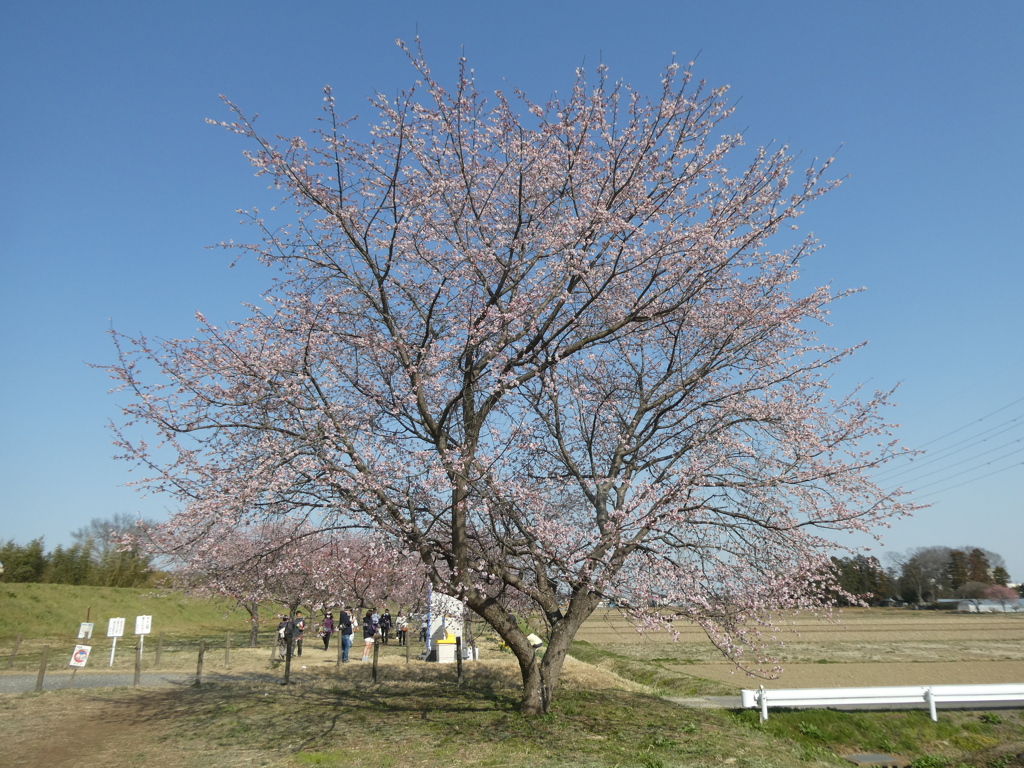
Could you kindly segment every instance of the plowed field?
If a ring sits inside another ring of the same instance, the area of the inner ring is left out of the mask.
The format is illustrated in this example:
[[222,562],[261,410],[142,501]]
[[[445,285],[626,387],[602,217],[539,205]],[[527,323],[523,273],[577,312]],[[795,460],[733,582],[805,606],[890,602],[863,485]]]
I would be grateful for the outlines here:
[[788,617],[775,635],[784,644],[774,652],[784,670],[776,680],[753,679],[725,660],[698,627],[684,627],[677,642],[663,633],[640,635],[611,612],[597,615],[585,624],[577,638],[631,658],[656,661],[664,668],[731,684],[739,688],[762,685],[769,688],[990,683],[1024,682],[1024,614],[971,614],[879,608],[845,610],[830,624],[807,617]]

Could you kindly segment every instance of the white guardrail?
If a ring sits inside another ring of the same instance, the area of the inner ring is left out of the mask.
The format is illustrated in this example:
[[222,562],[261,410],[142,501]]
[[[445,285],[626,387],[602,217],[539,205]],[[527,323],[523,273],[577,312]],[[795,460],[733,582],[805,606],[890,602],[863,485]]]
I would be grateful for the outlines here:
[[903,705],[928,704],[932,721],[937,721],[936,704],[961,704],[1010,705],[1024,703],[1024,683],[1015,684],[943,685],[921,686],[798,689],[742,689],[742,707],[747,708],[759,708],[761,721],[768,720],[768,707],[789,707],[800,708],[842,706],[851,707],[877,705]]

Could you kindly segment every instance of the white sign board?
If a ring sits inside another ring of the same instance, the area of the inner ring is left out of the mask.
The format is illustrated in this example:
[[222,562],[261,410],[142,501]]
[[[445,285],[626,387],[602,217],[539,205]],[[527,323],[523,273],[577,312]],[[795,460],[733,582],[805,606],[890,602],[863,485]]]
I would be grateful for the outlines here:
[[94,628],[94,624],[90,622],[81,623],[78,635],[78,639],[91,639],[92,633]]
[[429,602],[429,616],[428,641],[432,649],[434,641],[444,640],[447,635],[462,636],[465,610],[463,603],[459,599],[431,590]]
[[137,616],[135,622],[135,635],[143,635],[151,633],[152,619],[152,615],[143,615],[141,616]]
[[108,623],[107,637],[111,637],[115,638],[124,636],[125,618],[122,617],[118,618],[111,618]]
[[92,646],[82,645],[76,645],[70,661],[69,666],[79,668],[85,668],[88,658]]

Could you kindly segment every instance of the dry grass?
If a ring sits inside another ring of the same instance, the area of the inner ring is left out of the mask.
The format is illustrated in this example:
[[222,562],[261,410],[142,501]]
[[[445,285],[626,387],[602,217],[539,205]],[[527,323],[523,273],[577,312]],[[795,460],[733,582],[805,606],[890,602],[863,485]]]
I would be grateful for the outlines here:
[[784,671],[777,680],[751,679],[725,660],[697,627],[684,627],[677,642],[663,632],[640,635],[610,612],[595,617],[580,631],[578,638],[613,654],[640,662],[654,662],[666,670],[718,681],[738,689],[760,683],[768,687],[821,687],[855,685],[1024,682],[1024,614],[962,614],[894,609],[848,609],[837,615],[838,623],[824,623],[810,617],[795,616],[780,624],[779,639],[785,644],[776,651]]
[[[465,664],[465,684],[457,686],[454,665],[406,663],[405,648],[382,646],[378,685],[371,684],[369,664],[336,665],[336,649],[325,652],[313,639],[293,665],[293,686],[281,686],[281,667],[270,668],[269,649],[233,649],[226,665],[222,644],[206,651],[204,686],[154,689],[80,689],[0,697],[0,729],[5,735],[1,765],[79,766],[90,764],[179,768],[345,766],[368,761],[377,766],[641,766],[648,768],[733,765],[766,768],[840,765],[836,753],[896,749],[912,756],[932,754],[971,766],[1024,765],[1024,720],[1018,712],[1007,712],[998,723],[973,713],[945,713],[936,725],[923,713],[778,713],[762,728],[754,714],[678,709],[653,694],[731,692],[752,683],[715,659],[709,642],[691,629],[676,644],[664,635],[638,635],[621,621],[603,614],[585,625],[575,652],[592,663],[569,659],[552,715],[528,720],[518,715],[519,679],[516,663],[492,641],[481,645],[482,661]],[[986,663],[998,676],[1020,664],[1024,622],[1020,616],[968,616],[876,610],[845,612],[845,628],[797,621],[784,653],[789,676],[807,668],[817,684],[840,671],[862,672],[866,665],[878,665],[889,680],[907,669],[967,668]],[[195,673],[196,646],[182,644],[163,653],[162,670]],[[87,675],[103,674],[110,647],[97,643]],[[130,670],[134,660],[127,643],[115,667]],[[155,648],[147,641],[145,668],[151,669]],[[693,673],[724,682],[704,682]],[[780,684],[795,685],[785,674]]]

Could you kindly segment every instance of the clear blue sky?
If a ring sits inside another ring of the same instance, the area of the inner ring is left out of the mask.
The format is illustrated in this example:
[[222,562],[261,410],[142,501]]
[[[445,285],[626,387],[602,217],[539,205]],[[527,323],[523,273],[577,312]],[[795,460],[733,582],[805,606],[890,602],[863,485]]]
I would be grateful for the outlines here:
[[888,549],[975,543],[1004,555],[1014,580],[1024,580],[1024,366],[1021,229],[1024,224],[1024,2],[635,2],[523,0],[519,2],[236,2],[229,0],[162,3],[11,0],[0,5],[0,141],[6,149],[0,179],[2,349],[0,475],[0,540],[44,537],[48,547],[69,542],[69,532],[95,518],[136,511],[159,519],[164,503],[128,491],[129,465],[114,461],[105,422],[117,413],[106,375],[85,365],[113,360],[108,327],[166,337],[191,334],[196,309],[221,322],[245,314],[240,302],[255,300],[268,277],[248,262],[231,269],[226,253],[205,246],[250,235],[233,211],[264,201],[267,193],[241,156],[243,141],[203,122],[227,117],[218,93],[259,114],[265,130],[289,134],[309,129],[320,111],[322,86],[331,84],[344,111],[372,117],[365,98],[373,91],[393,92],[411,82],[411,71],[393,40],[421,35],[434,71],[446,79],[463,51],[486,89],[512,82],[538,99],[570,84],[574,67],[605,61],[612,75],[650,92],[673,51],[712,85],[729,84],[739,107],[732,128],[746,131],[749,142],[787,141],[809,160],[839,148],[838,172],[849,177],[842,188],[811,208],[803,220],[828,246],[807,271],[812,280],[869,289],[838,307],[825,340],[837,344],[871,341],[836,374],[837,387],[902,385],[894,415],[903,442],[930,448],[933,457],[883,477],[886,482],[903,481],[934,506],[888,532]]

